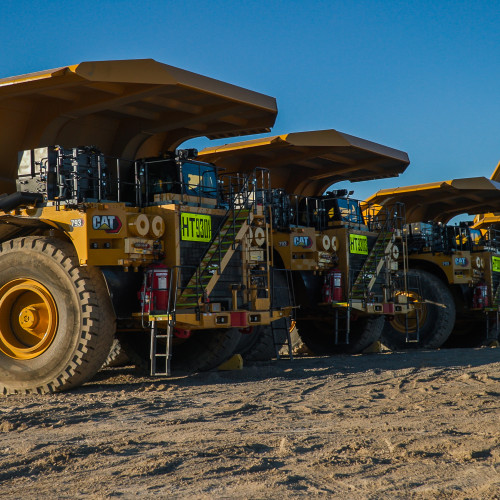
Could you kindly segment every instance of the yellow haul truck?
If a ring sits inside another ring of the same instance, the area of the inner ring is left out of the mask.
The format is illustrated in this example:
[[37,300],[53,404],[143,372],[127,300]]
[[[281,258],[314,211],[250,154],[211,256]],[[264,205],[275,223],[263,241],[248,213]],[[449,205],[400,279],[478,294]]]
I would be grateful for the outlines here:
[[[493,232],[482,232],[471,227],[469,223],[461,223],[455,226],[446,224],[455,216],[465,214],[474,214],[481,210],[500,210],[500,184],[482,177],[476,177],[381,190],[366,201],[386,208],[395,203],[405,203],[407,226],[406,230],[409,264],[409,278],[413,280],[409,293],[426,298],[404,322],[399,316],[385,324],[382,336],[383,342],[392,349],[425,347],[437,348],[443,345],[454,346],[472,346],[495,341],[498,336],[497,328],[490,328],[489,313],[498,311],[500,272],[500,242]],[[478,327],[485,319],[486,328]]]
[[[204,136],[216,138],[268,132],[278,112],[273,98],[150,60],[83,62],[85,63],[0,80],[0,152],[0,237],[0,393],[61,391],[86,382],[98,371],[108,353],[116,330],[131,352],[149,365],[152,373],[168,373],[172,342],[174,351],[173,360],[184,368],[209,369],[231,356],[243,330],[252,325],[265,325],[289,313],[270,307],[271,236],[266,217],[267,174],[262,170],[242,177],[222,179],[215,167],[196,161],[193,150],[176,151],[176,147],[190,137]],[[263,237],[256,245],[252,231],[256,228]]]
[[[295,298],[298,332],[305,344],[316,354],[328,354],[342,352],[361,352],[380,338],[385,316],[405,316],[413,307],[405,290],[404,265],[398,268],[398,249],[394,243],[404,227],[404,208],[398,206],[385,213],[363,215],[359,202],[351,198],[346,190],[326,191],[333,183],[348,180],[353,182],[397,176],[410,164],[406,153],[333,130],[325,130],[287,134],[204,149],[199,157],[231,172],[249,173],[256,165],[271,172],[273,245],[275,265],[291,272]],[[238,349],[251,360],[255,355],[251,337],[246,337]],[[260,335],[271,338],[268,328],[261,328],[253,341]]]

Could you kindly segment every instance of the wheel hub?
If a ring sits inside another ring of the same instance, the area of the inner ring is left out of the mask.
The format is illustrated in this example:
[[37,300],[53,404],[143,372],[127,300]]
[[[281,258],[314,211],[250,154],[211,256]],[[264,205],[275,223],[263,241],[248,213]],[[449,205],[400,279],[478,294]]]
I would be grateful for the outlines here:
[[32,306],[28,306],[22,310],[19,319],[20,327],[27,330],[32,330],[38,324],[39,320],[39,316],[38,312],[36,308]]
[[56,304],[52,295],[45,286],[34,280],[21,278],[11,281],[0,287],[0,351],[12,358],[20,360],[32,359],[42,354],[52,343],[56,335],[58,323],[58,316]]

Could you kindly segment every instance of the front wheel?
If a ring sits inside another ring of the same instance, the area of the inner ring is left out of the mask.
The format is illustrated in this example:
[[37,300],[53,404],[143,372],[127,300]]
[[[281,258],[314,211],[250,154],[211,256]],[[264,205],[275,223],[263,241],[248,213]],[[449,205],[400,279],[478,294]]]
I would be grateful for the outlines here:
[[[387,347],[394,350],[424,348],[433,349],[441,347],[446,341],[454,328],[455,320],[455,305],[453,297],[447,285],[441,280],[429,272],[421,270],[410,270],[408,274],[418,278],[422,295],[422,299],[426,299],[434,303],[424,302],[418,305],[417,312],[411,312],[406,319],[404,315],[396,315],[392,321],[386,321],[382,334],[382,343]],[[406,342],[407,333],[409,338],[416,337],[418,326],[418,341]]]
[[0,247],[0,393],[39,393],[61,391],[78,386],[92,378],[102,365],[110,349],[114,333],[115,321],[111,303],[100,269],[79,267],[73,248],[69,243],[54,238],[36,237],[25,237],[5,242]]

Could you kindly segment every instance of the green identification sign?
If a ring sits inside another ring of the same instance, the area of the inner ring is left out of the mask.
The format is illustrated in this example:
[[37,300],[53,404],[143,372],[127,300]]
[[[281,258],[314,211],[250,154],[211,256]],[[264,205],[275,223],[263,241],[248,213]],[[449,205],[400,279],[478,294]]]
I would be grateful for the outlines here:
[[181,240],[188,241],[208,242],[212,239],[211,224],[211,216],[206,215],[187,213],[181,213]]
[[364,255],[368,255],[368,247],[367,236],[361,235],[351,234],[349,235],[350,243],[350,253]]
[[498,257],[492,256],[492,270],[495,272],[500,272],[500,257]]

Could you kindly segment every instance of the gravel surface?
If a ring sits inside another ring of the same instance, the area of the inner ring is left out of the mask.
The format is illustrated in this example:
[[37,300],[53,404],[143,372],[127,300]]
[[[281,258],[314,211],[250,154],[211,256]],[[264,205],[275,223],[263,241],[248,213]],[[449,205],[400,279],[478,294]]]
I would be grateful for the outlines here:
[[164,378],[139,377],[132,368],[106,368],[93,381],[74,391],[60,394],[2,397],[0,407],[0,498],[112,498],[116,497],[229,498],[341,497],[346,499],[369,498],[458,498],[477,499],[500,498],[500,349],[484,348],[295,359],[253,365],[236,372],[214,372]]

